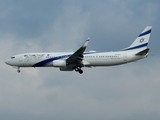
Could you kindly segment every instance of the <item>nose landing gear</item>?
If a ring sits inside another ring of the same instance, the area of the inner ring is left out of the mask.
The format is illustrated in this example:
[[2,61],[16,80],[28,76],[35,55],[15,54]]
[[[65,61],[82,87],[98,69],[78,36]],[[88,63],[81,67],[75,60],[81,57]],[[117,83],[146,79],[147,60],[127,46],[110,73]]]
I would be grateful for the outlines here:
[[17,69],[17,72],[20,73],[20,67],[18,66],[13,66],[13,68]]
[[20,73],[20,69],[18,69],[17,72]]
[[17,67],[17,72],[20,73],[20,67]]

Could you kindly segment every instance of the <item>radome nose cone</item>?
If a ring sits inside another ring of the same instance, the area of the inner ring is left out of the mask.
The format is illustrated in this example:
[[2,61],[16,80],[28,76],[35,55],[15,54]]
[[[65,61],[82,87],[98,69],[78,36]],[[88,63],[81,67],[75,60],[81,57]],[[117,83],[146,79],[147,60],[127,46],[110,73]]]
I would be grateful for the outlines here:
[[9,60],[6,60],[5,63],[9,65]]

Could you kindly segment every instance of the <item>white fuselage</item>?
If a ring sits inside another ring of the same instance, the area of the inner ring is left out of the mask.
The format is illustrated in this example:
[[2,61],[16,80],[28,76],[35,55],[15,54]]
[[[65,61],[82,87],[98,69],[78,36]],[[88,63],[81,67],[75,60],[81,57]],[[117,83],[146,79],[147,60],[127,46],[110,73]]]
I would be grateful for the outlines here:
[[[124,64],[130,62],[136,61],[143,58],[147,56],[148,55],[140,56],[136,56],[134,51],[119,51],[117,52],[100,52],[102,53],[94,52],[86,52],[82,55],[84,56],[83,59],[84,66],[88,67],[95,66],[110,66]],[[72,52],[58,52],[54,53],[28,53],[16,55],[7,60],[6,63],[12,66],[21,67],[58,67],[53,65],[53,62],[59,60],[65,60],[73,54]]]

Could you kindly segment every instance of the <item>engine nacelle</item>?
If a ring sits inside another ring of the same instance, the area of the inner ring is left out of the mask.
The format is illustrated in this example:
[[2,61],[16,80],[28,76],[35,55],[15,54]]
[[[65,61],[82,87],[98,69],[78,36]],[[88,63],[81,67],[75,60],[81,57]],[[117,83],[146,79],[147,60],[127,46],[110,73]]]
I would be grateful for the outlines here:
[[53,61],[53,67],[66,67],[66,61],[64,60],[57,60]]

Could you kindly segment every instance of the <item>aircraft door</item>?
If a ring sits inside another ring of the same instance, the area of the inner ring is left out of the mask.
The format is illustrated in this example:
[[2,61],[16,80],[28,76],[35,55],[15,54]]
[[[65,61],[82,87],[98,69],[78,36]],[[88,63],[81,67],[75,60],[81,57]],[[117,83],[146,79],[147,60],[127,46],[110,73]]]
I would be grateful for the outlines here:
[[123,56],[124,61],[128,62],[127,61],[127,53],[124,53]]
[[24,62],[28,62],[29,60],[29,56],[28,55],[24,55],[24,58],[22,55],[22,58]]
[[20,55],[19,62],[23,62],[23,57],[21,56]]

